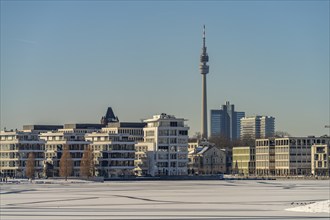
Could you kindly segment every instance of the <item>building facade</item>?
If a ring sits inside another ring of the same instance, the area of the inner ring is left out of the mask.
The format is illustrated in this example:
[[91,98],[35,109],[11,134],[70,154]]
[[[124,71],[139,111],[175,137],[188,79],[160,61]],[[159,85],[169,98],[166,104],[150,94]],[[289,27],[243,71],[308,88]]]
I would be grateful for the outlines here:
[[235,110],[235,106],[231,104],[227,101],[225,105],[222,105],[221,109],[217,110],[215,109],[211,110],[211,118],[210,116],[211,122],[211,136],[222,136],[226,137],[231,140],[240,138],[240,131],[241,123],[240,119],[244,117],[245,117],[245,112],[236,112]]
[[256,162],[255,157],[256,153],[255,150],[256,150],[254,146],[238,146],[233,148],[232,152],[233,156],[233,165],[232,169],[235,173],[242,174],[246,176],[251,175],[255,175],[256,166],[255,165]]
[[255,142],[256,147],[255,145],[256,151],[255,149],[256,154],[255,158],[256,162],[255,164],[256,170],[256,175],[263,176],[267,175],[271,175],[274,176],[275,174],[275,140],[273,139],[257,139]]
[[26,165],[30,152],[34,155],[35,176],[43,176],[43,172],[45,156],[45,141],[38,139],[39,131],[0,131],[0,176],[9,177],[26,177]]
[[73,165],[73,169],[72,176],[80,176],[80,163],[84,152],[88,147],[91,142],[85,141],[85,134],[94,132],[99,130],[102,126],[99,124],[65,124],[63,129],[58,129],[57,131],[53,131],[43,132],[39,134],[41,140],[45,141],[45,172],[47,176],[59,176],[59,164],[64,148],[68,147],[72,159]]
[[274,137],[275,133],[275,118],[271,116],[253,116],[249,117],[245,117],[240,119],[241,121],[241,134],[240,132],[241,139],[253,139]]
[[312,145],[311,152],[311,171],[312,175],[319,176],[330,176],[330,170],[329,166],[330,154],[329,155],[330,149],[330,143],[326,144],[316,144]]
[[329,143],[329,137],[317,137],[311,136],[309,137],[297,137],[275,138],[275,145],[276,175],[282,176],[297,175],[311,175],[312,171],[312,159],[311,155],[312,153],[312,145],[324,145]]
[[184,124],[184,119],[165,114],[164,113],[160,115],[156,115],[151,119],[144,120],[147,125],[144,129],[144,144],[148,149],[148,158],[149,168],[148,173],[153,176],[158,175],[187,175],[188,149],[188,132],[189,128]]
[[103,131],[108,132],[114,134],[120,134],[127,135],[129,139],[137,143],[143,141],[144,136],[143,129],[146,125],[146,123],[140,122],[109,122],[105,128],[102,128]]
[[197,147],[192,151],[189,152],[188,157],[188,174],[194,175],[199,174],[197,175],[202,175],[204,174],[209,175],[222,173],[222,174],[226,172],[226,151],[222,150],[207,142],[203,143],[204,142],[200,142],[198,147]]
[[89,142],[89,145],[93,151],[94,161],[95,176],[101,176],[107,178],[122,176],[130,176],[134,175],[135,146],[135,142],[129,138],[129,135],[117,134],[110,133],[107,129],[103,129],[97,132],[87,133],[85,136],[86,141]]

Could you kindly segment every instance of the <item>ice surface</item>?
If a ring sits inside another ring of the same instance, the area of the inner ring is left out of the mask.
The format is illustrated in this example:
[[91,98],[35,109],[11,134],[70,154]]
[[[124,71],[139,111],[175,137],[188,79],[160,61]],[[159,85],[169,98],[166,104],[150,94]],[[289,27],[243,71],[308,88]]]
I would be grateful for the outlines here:
[[297,208],[303,204],[318,206],[329,199],[329,180],[288,180],[266,181],[239,180],[233,181],[220,180],[216,181],[143,181],[91,183],[87,181],[70,183],[71,182],[46,180],[46,183],[5,184],[1,185],[0,203],[0,220],[11,219],[59,219],[63,220],[74,219],[274,219],[328,219],[329,213],[321,212],[316,207],[313,212],[294,212],[285,210],[291,208]]

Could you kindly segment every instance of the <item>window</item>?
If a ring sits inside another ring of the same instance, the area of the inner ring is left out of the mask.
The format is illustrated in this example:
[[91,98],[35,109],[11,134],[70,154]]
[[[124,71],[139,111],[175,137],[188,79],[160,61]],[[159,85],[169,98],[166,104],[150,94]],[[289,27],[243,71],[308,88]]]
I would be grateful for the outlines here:
[[177,122],[170,122],[170,127],[177,127]]

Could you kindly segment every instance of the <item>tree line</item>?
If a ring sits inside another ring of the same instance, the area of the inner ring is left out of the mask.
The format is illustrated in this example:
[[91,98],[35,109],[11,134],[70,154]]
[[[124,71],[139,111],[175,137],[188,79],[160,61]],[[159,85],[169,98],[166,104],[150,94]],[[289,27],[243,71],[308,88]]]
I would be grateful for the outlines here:
[[[94,159],[93,151],[90,145],[83,151],[83,156],[80,162],[80,176],[88,179],[94,175],[94,162],[93,157]],[[69,150],[69,145],[64,145],[63,150],[60,160],[59,165],[59,173],[60,177],[64,177],[67,182],[68,177],[72,175],[73,169],[74,164]],[[25,174],[32,182],[32,180],[35,175],[35,156],[33,152],[28,153],[28,160],[27,158]]]

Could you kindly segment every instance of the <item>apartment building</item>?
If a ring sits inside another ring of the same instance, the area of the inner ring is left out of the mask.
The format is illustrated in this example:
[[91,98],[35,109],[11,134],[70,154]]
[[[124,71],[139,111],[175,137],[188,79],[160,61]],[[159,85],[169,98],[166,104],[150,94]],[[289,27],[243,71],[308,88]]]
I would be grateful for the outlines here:
[[151,118],[143,121],[148,124],[144,129],[144,143],[148,148],[148,163],[150,164],[148,173],[153,176],[158,175],[187,175],[188,149],[188,132],[189,128],[184,124],[185,119],[162,113],[162,114],[153,116],[152,120]]
[[135,150],[134,171],[135,175],[140,176],[145,176],[149,174],[149,168],[153,165],[151,165],[149,160],[148,159],[148,144],[147,144],[143,142],[137,142],[139,143],[135,144]]
[[52,125],[24,125],[22,131],[0,131],[0,175],[4,176],[17,177],[25,177],[26,162],[30,153],[33,153],[35,158],[35,176],[43,176],[44,165],[45,155],[45,141],[39,139],[39,133],[60,128],[64,126]]
[[47,176],[59,176],[59,164],[64,148],[68,146],[73,163],[73,176],[80,176],[80,164],[84,151],[89,145],[91,143],[85,140],[85,133],[91,133],[97,131],[102,128],[102,124],[65,124],[63,129],[59,129],[56,131],[41,132],[39,136],[41,140],[45,141],[45,163]]
[[134,175],[133,168],[134,170],[135,150],[134,141],[129,139],[128,135],[110,133],[106,128],[96,132],[88,133],[85,135],[85,139],[89,144],[93,151],[94,159],[94,168],[96,176],[102,176],[106,178],[122,176],[129,176]]
[[108,132],[114,134],[120,134],[127,135],[129,139],[137,143],[143,141],[144,136],[143,129],[146,125],[146,123],[140,122],[121,122],[117,121],[119,122],[109,122],[106,127],[102,128],[103,131]]

